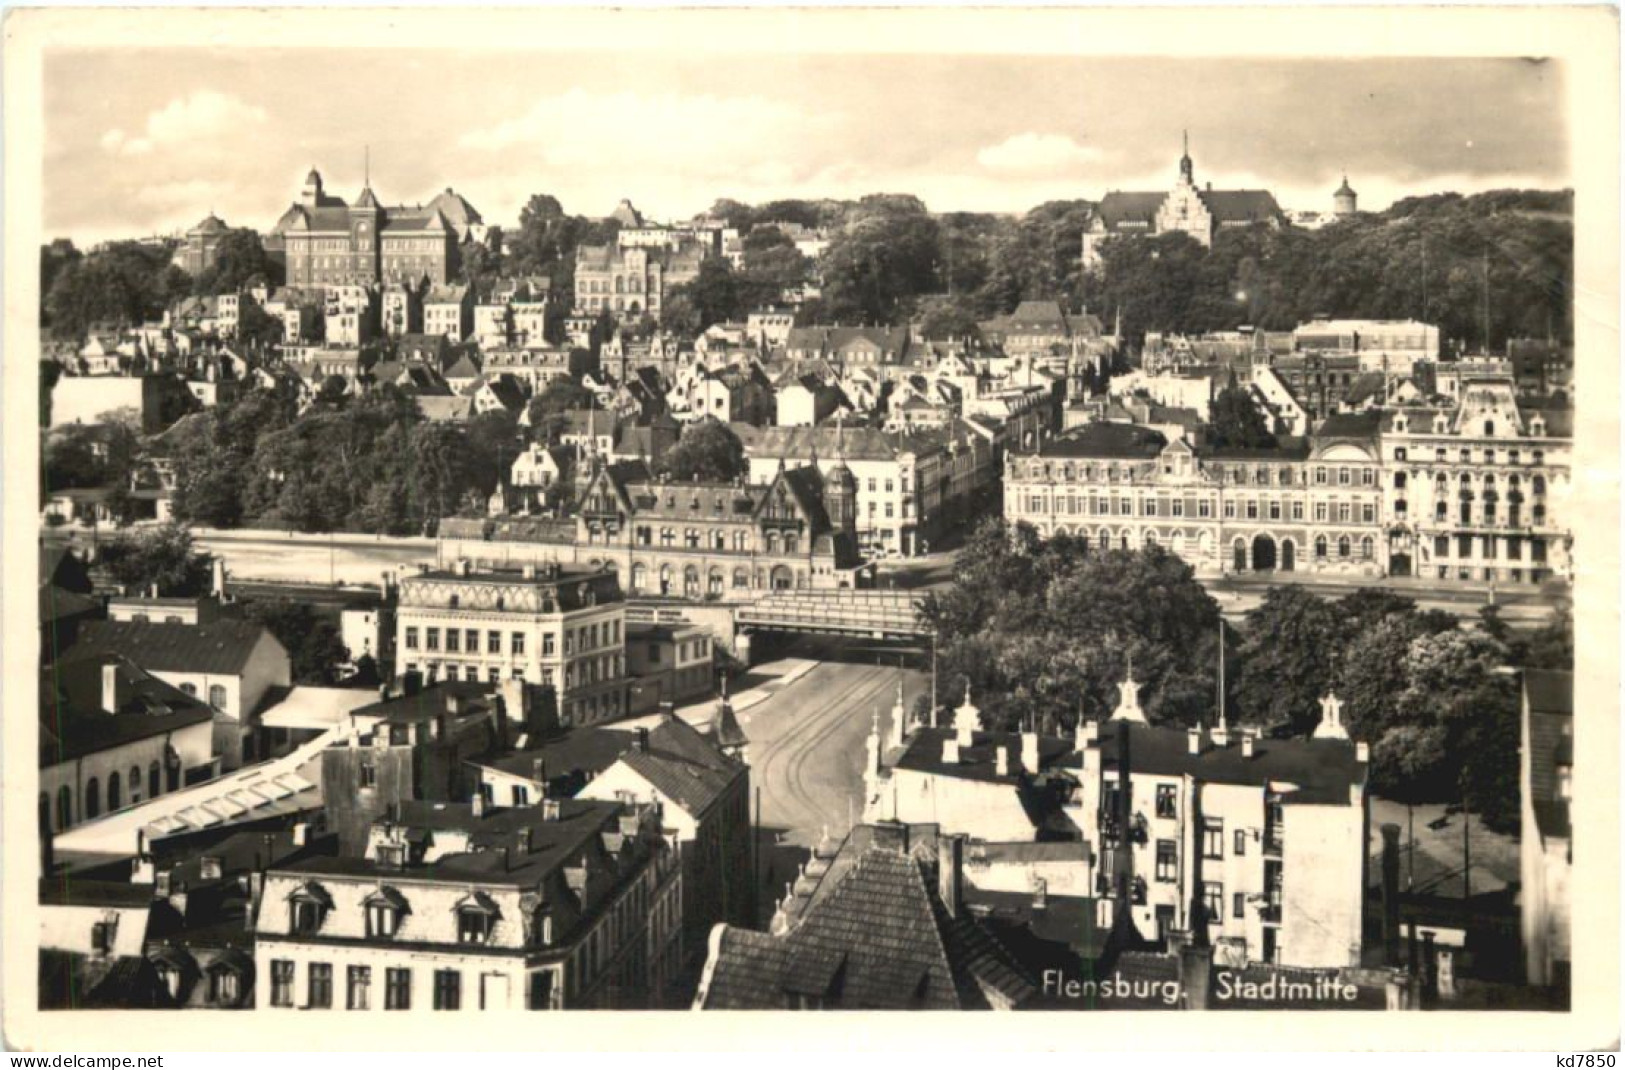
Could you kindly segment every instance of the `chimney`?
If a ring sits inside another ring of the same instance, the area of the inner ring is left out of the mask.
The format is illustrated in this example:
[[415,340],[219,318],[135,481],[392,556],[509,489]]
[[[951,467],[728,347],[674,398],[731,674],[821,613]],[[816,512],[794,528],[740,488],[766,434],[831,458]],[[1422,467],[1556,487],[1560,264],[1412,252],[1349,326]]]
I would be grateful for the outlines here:
[[957,764],[960,760],[960,755],[959,746],[956,740],[952,738],[948,738],[944,740],[943,749],[943,763],[950,765]]
[[1230,731],[1228,725],[1222,722],[1210,732],[1210,738],[1215,746],[1221,748],[1227,747],[1230,741]]
[[1033,889],[1034,893],[1032,906],[1034,910],[1042,910],[1047,909],[1047,882],[1044,878],[1034,877],[1033,882]]
[[963,894],[963,855],[964,837],[960,835],[939,835],[937,842],[938,850],[938,892],[943,905],[950,917],[957,917],[964,911]]
[[995,745],[995,772],[997,776],[1004,777],[1009,775],[1009,770],[1008,753],[1007,748],[1001,745]]
[[204,880],[221,880],[223,873],[223,862],[219,856],[211,855],[203,855],[200,860],[200,877]]
[[522,856],[527,855],[531,852],[532,836],[532,831],[528,826],[517,830],[517,852]]
[[560,805],[558,800],[554,799],[544,799],[542,804],[543,814],[543,819],[546,821],[557,822],[560,818]]
[[647,753],[650,747],[650,733],[647,727],[641,726],[636,729],[635,740],[636,749],[640,752]]
[[212,593],[217,599],[224,601],[227,593],[225,565],[223,559],[216,557],[212,563]]
[[1099,731],[1100,725],[1098,721],[1093,720],[1083,721],[1082,730],[1082,740],[1086,745],[1097,742],[1099,738]]
[[1370,760],[1370,748],[1367,742],[1361,741],[1356,744],[1356,760],[1362,764],[1369,764]]
[[296,847],[303,847],[308,845],[309,839],[309,824],[306,822],[298,822],[293,825],[292,832],[292,845]]
[[102,665],[102,692],[101,705],[104,712],[111,714],[116,714],[120,708],[121,690],[118,663],[109,660]]
[[470,559],[466,558],[459,558],[457,565],[457,575],[465,577],[471,576],[472,571],[472,563]]
[[476,790],[470,799],[471,811],[471,815],[476,818],[483,818],[486,813],[486,798],[483,790]]
[[532,759],[531,767],[532,779],[545,787],[547,780],[546,761],[544,757],[537,757]]
[[525,580],[533,580],[537,578],[537,569],[534,562],[527,562],[522,567],[522,575]]
[[1200,728],[1193,727],[1187,731],[1187,739],[1188,753],[1191,755],[1199,755],[1202,750],[1202,733]]
[[1254,757],[1255,751],[1255,737],[1253,733],[1249,732],[1243,734],[1241,742],[1242,744],[1242,753],[1245,758],[1250,758]]
[[1021,737],[1021,765],[1029,775],[1036,775],[1039,770],[1039,736],[1037,732],[1022,732]]

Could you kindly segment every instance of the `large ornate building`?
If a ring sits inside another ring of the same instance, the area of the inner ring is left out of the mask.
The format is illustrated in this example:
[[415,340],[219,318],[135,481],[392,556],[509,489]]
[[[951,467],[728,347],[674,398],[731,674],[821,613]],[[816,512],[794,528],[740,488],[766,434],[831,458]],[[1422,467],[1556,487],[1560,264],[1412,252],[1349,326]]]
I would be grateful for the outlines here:
[[1107,238],[1124,235],[1150,236],[1184,231],[1205,246],[1210,246],[1219,230],[1257,225],[1280,227],[1287,219],[1272,193],[1266,190],[1213,190],[1210,185],[1198,188],[1186,138],[1186,149],[1180,160],[1178,181],[1169,192],[1109,192],[1101,200],[1082,235],[1082,258],[1085,269],[1100,263],[1099,244]]
[[725,600],[753,596],[767,590],[856,587],[861,565],[856,542],[856,478],[839,462],[826,476],[815,467],[780,469],[770,481],[754,484],[742,482],[673,482],[652,478],[641,461],[607,466],[590,460],[581,466],[576,553],[611,567],[626,579],[629,594]]
[[186,233],[185,240],[175,251],[173,263],[191,275],[198,276],[212,266],[215,260],[220,242],[229,231],[227,225],[212,213]]
[[1276,447],[1265,449],[1210,448],[1129,424],[1099,423],[1050,442],[1033,454],[1006,457],[1004,514],[1009,521],[1031,523],[1042,535],[1073,535],[1103,549],[1136,549],[1153,543],[1173,551],[1202,572],[1305,571],[1379,576],[1385,569],[1377,416],[1373,414],[1330,418],[1312,437],[1282,438]]
[[277,222],[265,242],[268,252],[283,257],[289,286],[392,283],[444,285],[459,269],[459,242],[480,219],[477,212],[449,188],[425,205],[384,207],[367,184],[353,205],[326,192],[319,172],[310,171],[299,201],[292,205]]
[[677,248],[623,247],[617,244],[579,247],[576,252],[575,289],[575,311],[595,314],[606,311],[623,321],[635,320],[645,314],[659,320],[665,295],[675,286],[695,279],[705,255],[704,246],[688,241]]

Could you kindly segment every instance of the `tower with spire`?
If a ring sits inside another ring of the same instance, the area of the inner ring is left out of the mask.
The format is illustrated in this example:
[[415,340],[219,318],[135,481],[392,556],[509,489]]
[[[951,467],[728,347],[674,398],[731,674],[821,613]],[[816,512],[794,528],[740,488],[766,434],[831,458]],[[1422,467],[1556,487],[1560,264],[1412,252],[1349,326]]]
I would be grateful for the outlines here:
[[1134,677],[1131,658],[1124,679],[1119,685],[1119,702],[1110,719],[1129,721],[1144,724],[1148,722],[1139,700],[1139,686]]
[[1180,182],[1186,185],[1194,186],[1194,170],[1193,161],[1189,152],[1189,143],[1188,130],[1183,130],[1182,135],[1182,155],[1179,162]]
[[723,674],[721,684],[721,692],[717,708],[712,719],[710,734],[714,744],[726,755],[742,762],[746,761],[746,750],[749,741],[741,727],[729,701],[727,689],[727,675]]
[[1346,173],[1340,187],[1334,192],[1333,209],[1333,216],[1339,219],[1351,217],[1357,213],[1357,193],[1350,187]]
[[844,430],[838,419],[837,424],[836,455],[835,464],[825,476],[824,497],[831,524],[837,532],[856,539],[857,503],[857,479],[846,463],[844,451]]

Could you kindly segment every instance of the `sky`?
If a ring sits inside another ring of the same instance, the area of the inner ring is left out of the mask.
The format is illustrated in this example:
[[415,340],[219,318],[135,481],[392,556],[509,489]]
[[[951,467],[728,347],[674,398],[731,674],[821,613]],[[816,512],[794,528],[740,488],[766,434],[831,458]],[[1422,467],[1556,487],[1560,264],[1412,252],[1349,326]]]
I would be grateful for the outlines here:
[[784,197],[853,197],[872,192],[915,193],[934,211],[1022,212],[1049,199],[1098,198],[1110,190],[1167,190],[1176,176],[1182,131],[1188,130],[1197,181],[1219,188],[1266,188],[1288,209],[1326,209],[1344,173],[1368,210],[1408,195],[1512,187],[1561,188],[1572,184],[1562,69],[1556,62],[1509,59],[1282,60],[848,54],[827,55],[662,52],[127,48],[50,53],[45,67],[45,233],[81,242],[185,230],[212,211],[233,225],[269,229],[315,166],[330,191],[353,201],[370,158],[371,187],[385,204],[421,203],[448,186],[467,197],[489,223],[514,225],[529,194],[550,192],[573,214],[606,216],[624,196],[653,220],[689,218],[723,196],[751,203]]

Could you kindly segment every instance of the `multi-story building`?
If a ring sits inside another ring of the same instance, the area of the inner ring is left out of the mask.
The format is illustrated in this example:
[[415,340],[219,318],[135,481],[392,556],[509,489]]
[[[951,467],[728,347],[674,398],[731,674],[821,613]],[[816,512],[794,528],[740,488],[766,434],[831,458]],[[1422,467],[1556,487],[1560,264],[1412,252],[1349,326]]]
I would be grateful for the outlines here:
[[459,266],[459,229],[447,216],[461,214],[467,203],[449,189],[423,206],[383,206],[367,184],[353,205],[325,191],[319,172],[310,171],[299,200],[282,215],[267,238],[267,249],[283,258],[288,284],[306,286],[345,283],[397,282],[442,285],[455,276]]
[[380,317],[383,333],[388,337],[397,339],[410,334],[420,334],[423,330],[423,295],[419,290],[405,283],[394,283],[383,288],[380,294]]
[[810,470],[777,468],[769,478],[753,483],[675,483],[652,478],[642,462],[608,465],[589,462],[579,466],[576,544],[579,550],[629,578],[628,590],[633,594],[721,600],[752,597],[769,590],[856,586],[859,563],[854,525],[855,481],[851,470],[835,463],[826,475]]
[[662,829],[659,805],[551,799],[531,808],[489,808],[478,794],[468,803],[403,802],[390,817],[371,826],[364,857],[312,857],[268,870],[255,929],[256,1003],[261,1008],[370,1011],[449,1010],[544,1010],[648,1006],[680,964],[681,870],[674,845]]
[[608,569],[557,565],[527,565],[515,571],[477,571],[465,560],[453,569],[426,572],[401,581],[397,620],[397,665],[403,672],[422,672],[428,680],[500,681],[514,678],[556,689],[560,719],[564,724],[582,724],[621,717],[626,710],[627,686],[624,651],[625,604],[618,576]]
[[423,330],[425,334],[444,336],[454,344],[463,341],[471,331],[473,318],[473,293],[466,284],[433,287],[423,298]]
[[1251,732],[1228,731],[1222,719],[1214,730],[1151,726],[1146,722],[1132,675],[1120,685],[1120,702],[1110,721],[1084,723],[1078,750],[1079,790],[1064,806],[1097,858],[1096,890],[1102,897],[1102,924],[1109,923],[1110,898],[1127,884],[1133,920],[1142,937],[1162,939],[1203,926],[1217,962],[1238,965],[1253,962],[1320,968],[1359,966],[1368,846],[1368,747],[1349,740],[1338,699],[1330,694],[1322,702],[1322,720],[1309,739],[1261,739]]
[[183,243],[177,247],[172,262],[193,277],[200,275],[214,264],[220,242],[229,231],[225,223],[211,212],[204,220],[187,232]]
[[1439,327],[1412,320],[1336,320],[1320,318],[1298,326],[1293,332],[1294,348],[1299,351],[1355,355],[1360,370],[1400,375],[1410,374],[1414,364],[1421,361],[1437,361],[1440,353]]
[[1115,236],[1149,236],[1183,231],[1205,246],[1211,246],[1217,233],[1224,229],[1253,226],[1281,227],[1286,218],[1271,192],[1263,190],[1217,191],[1197,186],[1187,140],[1185,154],[1181,157],[1177,182],[1170,192],[1108,192],[1101,200],[1082,234],[1082,259],[1086,270],[1100,264],[1100,243]]
[[930,542],[972,513],[996,482],[991,442],[959,420],[941,432],[887,433],[877,429],[830,426],[781,428],[731,424],[744,444],[752,482],[768,482],[779,467],[817,466],[827,477],[838,463],[850,469],[856,481],[857,507],[855,526],[859,544],[866,552],[908,556],[926,552]]
[[579,246],[576,252],[575,287],[575,308],[577,312],[610,312],[619,320],[635,320],[645,314],[660,319],[664,297],[672,287],[691,281],[697,277],[706,250],[698,243],[684,242],[677,249],[663,248],[624,247],[619,245]]
[[1468,383],[1456,410],[1403,408],[1383,416],[1381,448],[1388,521],[1388,555],[1394,574],[1485,582],[1538,583],[1548,578],[1573,575],[1568,499],[1571,493],[1572,410],[1520,406],[1509,378]]
[[1072,535],[1103,549],[1136,549],[1153,543],[1170,550],[1203,572],[1300,571],[1382,574],[1386,562],[1375,414],[1330,419],[1310,439],[1281,439],[1273,449],[1210,448],[1129,424],[1097,423],[1048,443],[1035,453],[1006,458],[1004,512],[1008,521],[1030,523],[1043,535]]

